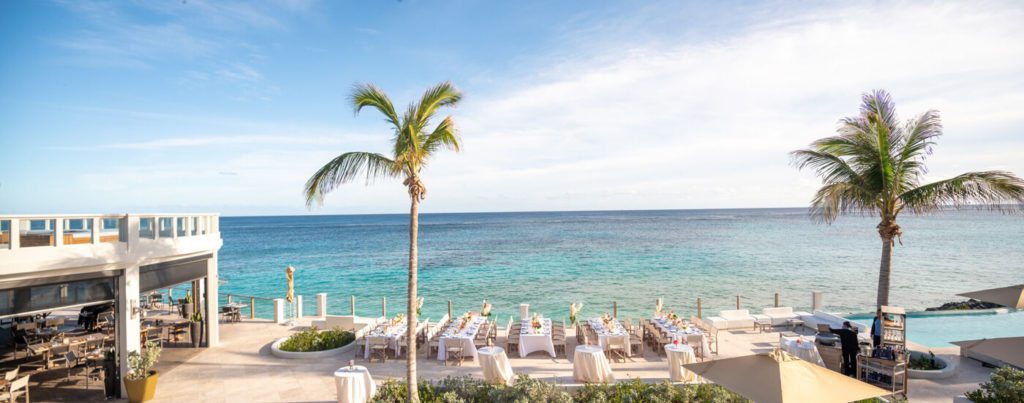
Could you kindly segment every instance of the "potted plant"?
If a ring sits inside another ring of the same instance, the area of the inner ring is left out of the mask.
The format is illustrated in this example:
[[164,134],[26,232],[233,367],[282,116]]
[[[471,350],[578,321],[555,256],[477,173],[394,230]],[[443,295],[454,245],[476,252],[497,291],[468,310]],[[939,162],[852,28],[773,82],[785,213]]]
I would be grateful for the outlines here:
[[144,354],[134,350],[128,354],[128,372],[124,379],[124,383],[130,403],[139,403],[151,400],[154,396],[159,375],[158,372],[150,369],[157,361],[161,352],[159,345],[154,342],[148,342]]
[[200,345],[202,337],[202,315],[198,312],[194,312],[190,317],[190,331],[191,343],[193,348],[198,348]]
[[189,292],[181,305],[181,313],[183,318],[189,318],[194,312],[194,306],[192,296]]
[[115,350],[112,348],[107,348],[104,354],[103,370],[104,374],[104,387],[105,397],[108,399],[118,398],[120,390],[116,382],[118,378],[117,371],[117,366]]

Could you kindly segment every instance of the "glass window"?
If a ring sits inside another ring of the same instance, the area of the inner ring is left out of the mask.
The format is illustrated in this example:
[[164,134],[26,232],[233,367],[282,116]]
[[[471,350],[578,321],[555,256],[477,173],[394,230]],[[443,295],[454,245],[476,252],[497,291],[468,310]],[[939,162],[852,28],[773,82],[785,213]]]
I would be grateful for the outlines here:
[[155,237],[155,222],[154,218],[150,217],[140,218],[139,231],[139,238],[154,239]]
[[64,219],[64,245],[83,244],[88,244],[92,242],[92,219]]
[[192,220],[191,235],[195,236],[199,234],[200,221],[200,217],[192,217],[191,220]]
[[187,217],[176,217],[177,225],[176,229],[177,231],[177,236],[182,237],[186,236],[186,223]]
[[158,219],[159,229],[159,238],[171,238],[173,233],[172,232],[173,218],[169,217],[162,217]]
[[25,287],[0,291],[0,315],[10,315],[19,313],[55,309],[64,306],[112,300],[114,296],[114,278],[109,278],[72,281],[64,283]]
[[20,247],[27,247],[50,246],[55,245],[54,240],[54,229],[56,224],[56,220],[36,219],[34,220],[21,220],[20,224],[21,230],[19,235],[20,241]]
[[0,249],[6,249],[10,247],[10,220],[0,220]]

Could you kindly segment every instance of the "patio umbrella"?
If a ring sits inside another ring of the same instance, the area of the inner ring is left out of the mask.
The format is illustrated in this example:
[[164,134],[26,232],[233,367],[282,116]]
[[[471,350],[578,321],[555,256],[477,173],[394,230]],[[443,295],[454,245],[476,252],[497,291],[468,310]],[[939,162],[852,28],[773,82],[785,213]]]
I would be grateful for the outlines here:
[[294,275],[295,269],[290,265],[286,268],[287,288],[287,292],[286,299],[289,303],[293,302],[294,298]]
[[848,402],[888,395],[890,392],[810,363],[777,349],[770,353],[745,356],[682,365],[688,370],[703,378],[716,383],[742,396],[760,403],[807,402]]
[[1024,368],[1024,337],[1005,337],[1003,338],[997,338],[961,341],[952,342],[952,344],[960,346],[962,350],[962,355],[995,365],[1008,364],[1018,368]]
[[1014,286],[982,290],[963,293],[956,295],[1001,305],[1009,308],[1020,309],[1024,309],[1024,284],[1020,284]]

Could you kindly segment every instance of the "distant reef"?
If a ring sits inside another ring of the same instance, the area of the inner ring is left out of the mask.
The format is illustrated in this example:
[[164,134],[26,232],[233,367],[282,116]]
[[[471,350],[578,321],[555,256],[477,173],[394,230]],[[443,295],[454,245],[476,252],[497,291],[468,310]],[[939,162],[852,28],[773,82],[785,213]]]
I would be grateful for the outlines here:
[[926,311],[938,311],[961,310],[971,310],[986,309],[999,308],[1003,307],[1000,305],[973,299],[970,299],[966,301],[957,301],[945,303],[938,307],[932,307],[926,308]]

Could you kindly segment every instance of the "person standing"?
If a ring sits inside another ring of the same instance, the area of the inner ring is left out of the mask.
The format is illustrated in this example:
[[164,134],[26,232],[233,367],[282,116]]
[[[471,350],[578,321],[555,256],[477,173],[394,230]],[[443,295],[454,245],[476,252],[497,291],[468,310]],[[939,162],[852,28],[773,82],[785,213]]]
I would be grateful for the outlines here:
[[874,348],[880,347],[881,343],[882,324],[883,316],[882,311],[879,307],[876,312],[876,316],[872,324],[871,330],[871,334]]
[[840,338],[843,361],[842,371],[844,375],[852,376],[856,375],[856,358],[859,352],[858,331],[849,321],[845,321],[841,329],[830,329],[831,333],[836,334]]

